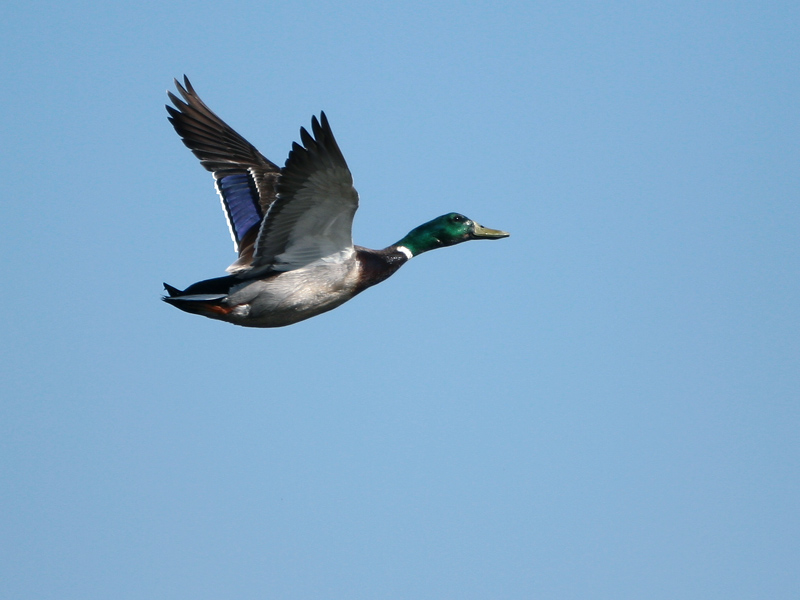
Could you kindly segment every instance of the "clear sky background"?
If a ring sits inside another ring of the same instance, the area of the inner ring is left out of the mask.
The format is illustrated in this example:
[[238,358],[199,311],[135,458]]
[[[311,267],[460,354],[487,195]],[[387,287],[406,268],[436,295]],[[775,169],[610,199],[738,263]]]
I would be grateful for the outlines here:
[[[0,9],[3,309],[0,373],[0,597],[11,599],[598,599],[797,599],[800,595],[800,10],[798,2],[207,2],[10,1]],[[185,72],[207,104],[272,160],[282,164],[300,126],[325,109],[355,178],[362,202],[354,226],[356,244],[384,248],[424,221],[453,210],[513,235],[507,240],[466,244],[422,255],[389,280],[335,311],[285,329],[249,330],[179,312],[159,300],[162,280],[180,287],[223,273],[235,255],[211,180],[166,121],[165,92]]]

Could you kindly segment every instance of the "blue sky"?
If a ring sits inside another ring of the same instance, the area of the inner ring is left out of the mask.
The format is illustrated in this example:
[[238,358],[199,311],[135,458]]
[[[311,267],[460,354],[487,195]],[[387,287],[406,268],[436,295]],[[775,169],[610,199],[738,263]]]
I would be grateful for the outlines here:
[[[599,2],[277,3],[263,2],[65,3],[12,1],[3,6],[0,30],[4,202],[0,203],[6,301],[0,367],[0,597],[40,599],[371,598],[788,599],[800,595],[800,116],[800,8],[793,2]],[[234,252],[211,180],[165,120],[165,89],[186,72],[204,101],[268,157],[281,164],[311,115],[325,109],[362,197],[354,228],[357,244],[385,247],[420,223],[452,210],[513,234],[508,240],[468,244],[424,254],[384,283],[329,314],[280,330],[248,330],[182,313],[159,301],[162,280],[180,287],[223,273]]]

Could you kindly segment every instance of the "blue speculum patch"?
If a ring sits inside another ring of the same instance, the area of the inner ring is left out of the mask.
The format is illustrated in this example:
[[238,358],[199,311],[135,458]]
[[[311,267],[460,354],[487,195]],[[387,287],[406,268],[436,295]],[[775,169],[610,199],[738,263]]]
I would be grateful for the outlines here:
[[254,226],[258,225],[261,220],[261,216],[258,205],[258,197],[251,180],[249,174],[237,174],[224,177],[217,181],[232,225],[237,242]]

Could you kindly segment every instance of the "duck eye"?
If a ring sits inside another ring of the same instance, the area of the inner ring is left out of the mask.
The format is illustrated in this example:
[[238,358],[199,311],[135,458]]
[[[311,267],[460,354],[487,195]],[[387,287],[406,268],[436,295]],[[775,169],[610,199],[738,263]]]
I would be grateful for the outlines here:
[[454,215],[451,219],[455,222],[462,222],[466,219],[463,216],[459,215]]

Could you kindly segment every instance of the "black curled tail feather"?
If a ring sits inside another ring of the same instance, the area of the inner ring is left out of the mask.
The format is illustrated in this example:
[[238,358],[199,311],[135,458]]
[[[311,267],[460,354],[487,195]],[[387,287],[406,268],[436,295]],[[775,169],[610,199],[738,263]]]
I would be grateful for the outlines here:
[[174,287],[169,285],[170,284],[163,283],[164,288],[169,295],[168,297],[161,298],[165,300],[169,297],[171,297],[180,296],[183,292]]

